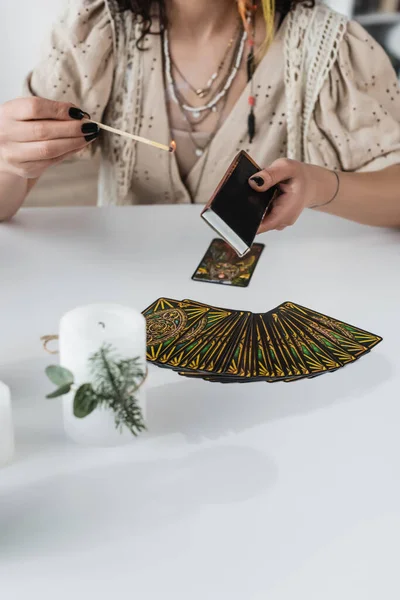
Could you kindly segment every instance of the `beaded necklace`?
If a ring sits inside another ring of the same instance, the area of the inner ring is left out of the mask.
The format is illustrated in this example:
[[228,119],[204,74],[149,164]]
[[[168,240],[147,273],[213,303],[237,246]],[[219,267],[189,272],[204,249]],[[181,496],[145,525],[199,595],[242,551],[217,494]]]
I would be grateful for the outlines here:
[[[244,29],[241,39],[239,49],[234,66],[222,90],[219,92],[205,105],[197,107],[191,106],[183,102],[182,105],[183,109],[195,118],[201,117],[203,112],[212,110],[229,91],[236,76],[243,58],[244,48],[247,37],[247,33]],[[169,46],[168,31],[166,31],[164,37],[164,45],[165,69],[167,81],[173,99],[175,103],[179,104],[172,75],[171,60]]]
[[226,50],[223,57],[218,66],[216,71],[211,75],[206,84],[203,88],[197,88],[191,84],[191,83],[179,68],[171,56],[171,61],[172,65],[181,78],[189,87],[199,98],[204,98],[210,95],[215,81],[216,81],[222,72],[227,61],[232,47],[239,34],[241,27],[241,21],[239,21],[237,28],[234,35],[230,39]]

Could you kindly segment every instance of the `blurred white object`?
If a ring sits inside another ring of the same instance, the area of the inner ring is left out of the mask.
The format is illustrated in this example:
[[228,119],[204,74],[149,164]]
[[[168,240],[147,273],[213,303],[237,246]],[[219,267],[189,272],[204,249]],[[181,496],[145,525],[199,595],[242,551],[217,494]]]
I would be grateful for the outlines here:
[[10,462],[14,454],[14,435],[11,402],[11,396],[9,388],[5,384],[0,381],[0,466],[6,465]]
[[355,0],[325,0],[325,4],[326,4],[336,11],[341,13],[350,18],[353,14],[354,10]]
[[65,0],[21,0],[14,2],[8,0],[0,0],[0,104],[21,95],[23,81],[30,70],[35,67],[41,55],[41,50],[50,33],[52,25],[61,13],[67,3]]
[[390,29],[387,34],[386,39],[386,47],[389,52],[395,57],[400,60],[400,23]]

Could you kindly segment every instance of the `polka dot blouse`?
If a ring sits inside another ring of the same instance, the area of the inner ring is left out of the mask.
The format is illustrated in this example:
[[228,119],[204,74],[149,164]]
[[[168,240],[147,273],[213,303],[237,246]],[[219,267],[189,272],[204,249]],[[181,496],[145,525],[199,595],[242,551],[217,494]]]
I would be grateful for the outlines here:
[[[72,102],[91,114],[93,118],[118,127],[121,115],[128,110],[133,113],[134,131],[167,144],[171,138],[167,95],[164,88],[161,41],[159,36],[149,36],[147,43],[149,50],[140,57],[141,104],[135,104],[135,90],[129,85],[131,64],[128,60],[124,75],[117,80],[115,74],[117,66],[129,49],[129,38],[120,36],[108,1],[102,0],[76,0],[55,26],[42,60],[26,80],[26,93],[44,97]],[[348,171],[378,170],[400,162],[400,91],[395,72],[382,48],[356,22],[349,22],[335,62],[328,75],[317,100],[307,138],[309,162],[333,169]],[[244,91],[223,121],[210,146],[206,156],[190,158],[190,140],[180,135],[178,153],[174,157],[142,144],[137,145],[134,165],[129,173],[129,180],[121,183],[126,189],[126,197],[118,203],[191,203],[196,190],[195,202],[206,203],[235,154],[241,149],[247,150],[260,166],[265,166],[287,153],[287,122],[284,74],[284,23],[269,50],[257,68],[254,84],[256,103],[257,135],[250,146],[247,135],[248,89]],[[113,152],[114,162],[130,160],[127,151],[118,150],[118,141],[110,142],[103,131],[96,144],[100,145],[104,163],[109,163]],[[105,181],[108,193],[103,195],[101,203],[116,204],[111,185]],[[125,13],[121,18],[130,19],[129,13]],[[131,48],[132,56],[139,51]],[[183,164],[186,177],[182,177]]]

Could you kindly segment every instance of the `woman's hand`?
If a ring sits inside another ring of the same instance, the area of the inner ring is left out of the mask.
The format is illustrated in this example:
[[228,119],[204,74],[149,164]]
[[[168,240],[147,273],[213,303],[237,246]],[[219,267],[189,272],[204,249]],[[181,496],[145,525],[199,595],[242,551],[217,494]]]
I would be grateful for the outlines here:
[[97,125],[90,123],[79,123],[83,118],[90,118],[88,114],[70,104],[33,97],[16,99],[0,106],[0,172],[16,175],[24,179],[37,179],[50,167],[60,162],[83,149],[86,145],[96,139],[99,133]]
[[305,208],[316,208],[327,204],[334,198],[338,188],[338,179],[333,172],[318,166],[310,165],[287,159],[278,159],[270,167],[266,168],[255,175],[248,181],[255,191],[264,192],[276,184],[281,192],[274,202],[272,210],[264,219],[258,233],[262,233],[271,230],[282,230],[295,223]]

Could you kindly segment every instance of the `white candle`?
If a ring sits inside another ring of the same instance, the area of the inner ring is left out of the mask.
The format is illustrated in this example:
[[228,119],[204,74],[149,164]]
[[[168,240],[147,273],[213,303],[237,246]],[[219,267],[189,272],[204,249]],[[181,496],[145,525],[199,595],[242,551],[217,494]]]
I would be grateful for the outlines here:
[[11,400],[10,390],[5,384],[0,381],[0,466],[5,465],[11,461],[14,453],[14,435],[12,415]]
[[[93,379],[88,359],[105,344],[111,345],[120,359],[132,359],[138,357],[140,365],[145,372],[146,366],[146,322],[142,314],[133,309],[117,305],[96,304],[77,308],[66,314],[61,320],[59,335],[60,365],[68,369],[73,373],[77,387],[85,383],[91,383]],[[103,407],[95,409],[90,415],[81,419],[74,417],[73,410],[74,390],[63,399],[64,426],[67,433],[76,443],[106,446],[123,444],[133,440],[135,436],[125,427],[121,433],[115,426],[114,412]],[[145,420],[145,394],[143,384],[135,395]]]

